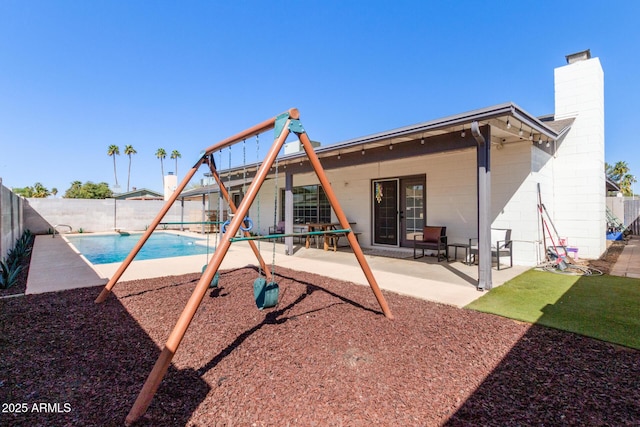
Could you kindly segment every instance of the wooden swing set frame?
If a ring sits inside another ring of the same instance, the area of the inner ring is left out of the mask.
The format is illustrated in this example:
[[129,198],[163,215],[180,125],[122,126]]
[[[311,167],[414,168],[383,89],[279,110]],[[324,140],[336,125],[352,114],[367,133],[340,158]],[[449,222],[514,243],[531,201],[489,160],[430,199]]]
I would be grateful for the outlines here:
[[[233,238],[244,223],[249,210],[288,136],[293,132],[298,137],[343,230],[366,278],[385,317],[393,320],[393,316],[367,262],[360,246],[339,203],[321,164],[306,133],[299,120],[299,111],[293,108],[285,112],[211,146],[204,150],[197,163],[191,168],[140,239],[98,296],[95,302],[100,303],[104,301],[140,250],[201,166],[207,164],[233,214],[233,218],[222,236],[213,256],[201,276],[136,400],[125,421],[128,426],[139,419],[147,410],[193,318],[233,241],[247,240],[265,274],[268,281],[273,281],[272,276],[248,231],[244,231],[245,238]],[[216,169],[212,153],[272,129],[275,133],[273,143],[239,205],[235,206]]]

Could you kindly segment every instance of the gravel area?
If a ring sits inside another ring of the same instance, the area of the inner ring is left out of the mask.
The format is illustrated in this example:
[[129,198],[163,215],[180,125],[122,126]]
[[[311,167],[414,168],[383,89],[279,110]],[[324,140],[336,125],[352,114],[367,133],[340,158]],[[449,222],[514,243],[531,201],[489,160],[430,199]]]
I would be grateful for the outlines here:
[[[206,295],[146,415],[136,424],[147,426],[521,426],[525,425],[622,426],[640,425],[640,352],[572,334],[390,293],[384,293],[396,320],[390,321],[381,314],[370,288],[302,272],[279,268],[280,301],[277,307],[261,311],[254,306],[252,284],[258,273],[251,268],[222,272],[219,287]],[[200,276],[196,274],[119,283],[105,304],[93,304],[101,288],[90,288],[0,300],[0,426],[121,425]]]

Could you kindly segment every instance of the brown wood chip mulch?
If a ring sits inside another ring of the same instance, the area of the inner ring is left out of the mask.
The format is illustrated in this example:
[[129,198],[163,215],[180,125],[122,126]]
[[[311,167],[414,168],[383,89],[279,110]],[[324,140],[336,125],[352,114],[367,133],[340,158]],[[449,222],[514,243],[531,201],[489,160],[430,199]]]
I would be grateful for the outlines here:
[[[581,336],[389,293],[385,294],[397,320],[391,321],[382,316],[370,288],[302,272],[279,269],[280,301],[276,308],[260,311],[254,306],[252,284],[258,273],[250,267],[221,273],[220,288],[209,292],[204,299],[150,407],[138,424],[148,426],[534,426],[639,426],[640,420],[640,352]],[[0,300],[0,425],[14,426],[121,425],[200,276],[196,274],[120,283],[105,304],[93,304],[100,288],[92,288]]]

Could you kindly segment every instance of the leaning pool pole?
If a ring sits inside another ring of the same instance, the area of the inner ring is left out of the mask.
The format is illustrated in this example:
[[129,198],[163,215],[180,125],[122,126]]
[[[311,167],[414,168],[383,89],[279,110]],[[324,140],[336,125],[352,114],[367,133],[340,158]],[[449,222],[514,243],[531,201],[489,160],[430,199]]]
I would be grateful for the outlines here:
[[204,155],[189,171],[181,183],[172,194],[163,207],[148,227],[145,232],[114,274],[96,299],[95,303],[103,303],[110,293],[112,288],[116,284],[133,260],[169,210],[177,198],[181,193],[204,161]]
[[[298,129],[293,131],[298,137],[303,146],[312,166],[313,167],[325,193],[340,223],[342,229],[350,229],[349,222],[340,205],[322,166],[304,129]],[[394,318],[372,272],[356,238],[352,230],[345,234],[351,247],[374,294],[385,316],[390,319]]]
[[265,158],[240,205],[236,214],[223,235],[210,263],[203,273],[169,337],[144,385],[125,420],[126,425],[130,425],[137,421],[146,411],[152,400],[193,318],[207,291],[216,271],[220,266],[231,244],[231,237],[236,234],[258,193],[286,138],[290,134],[288,127],[292,113],[295,112],[297,120],[297,110],[290,110],[291,113],[286,113],[286,127],[278,136]]

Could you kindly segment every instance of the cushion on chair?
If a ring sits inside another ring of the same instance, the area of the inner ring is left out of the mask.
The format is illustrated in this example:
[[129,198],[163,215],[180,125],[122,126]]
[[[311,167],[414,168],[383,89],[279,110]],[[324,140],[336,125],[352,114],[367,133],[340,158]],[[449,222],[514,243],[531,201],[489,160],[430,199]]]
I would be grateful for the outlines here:
[[432,243],[438,243],[440,239],[442,231],[441,230],[442,227],[437,227],[425,226],[423,232],[423,242]]
[[494,251],[496,248],[497,242],[500,242],[500,249],[502,249],[506,244],[506,239],[507,231],[509,230],[503,229],[491,229],[491,237],[490,244],[491,242],[491,247]]

